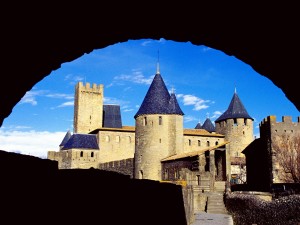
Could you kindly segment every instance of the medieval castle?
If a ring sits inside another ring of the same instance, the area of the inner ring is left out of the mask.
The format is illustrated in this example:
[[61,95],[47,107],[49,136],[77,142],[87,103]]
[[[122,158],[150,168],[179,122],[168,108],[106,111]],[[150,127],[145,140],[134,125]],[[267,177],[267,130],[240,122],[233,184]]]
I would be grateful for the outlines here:
[[[183,113],[178,103],[174,93],[169,93],[160,73],[158,64],[155,76],[139,109],[134,116],[136,126],[123,126],[121,118],[120,105],[103,105],[103,85],[77,83],[75,90],[74,115],[74,133],[67,132],[59,147],[59,151],[48,151],[48,159],[57,160],[60,169],[82,168],[83,169],[96,168],[104,170],[116,171],[137,179],[148,179],[162,181],[184,181],[191,185],[200,185],[202,190],[210,190],[214,188],[216,183],[228,181],[239,183],[246,181],[246,165],[245,154],[251,156],[249,148],[254,141],[253,130],[253,119],[248,113],[235,91],[227,110],[216,120],[214,125],[208,117],[202,126],[199,122],[194,129],[184,129],[183,124]],[[262,122],[261,136],[264,137],[274,130],[293,130],[294,134],[300,132],[299,117],[297,123],[293,123],[290,117],[283,117],[282,123],[276,123],[276,116],[270,116]],[[255,152],[264,150],[255,148]],[[255,170],[249,174],[255,174]]]

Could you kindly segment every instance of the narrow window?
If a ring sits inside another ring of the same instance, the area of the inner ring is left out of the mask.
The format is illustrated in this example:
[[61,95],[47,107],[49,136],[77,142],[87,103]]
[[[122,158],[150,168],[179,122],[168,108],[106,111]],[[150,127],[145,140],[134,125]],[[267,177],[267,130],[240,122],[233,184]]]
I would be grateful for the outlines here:
[[218,141],[217,142],[216,140],[215,145],[218,145]]
[[159,139],[159,143],[161,143],[161,141],[163,140]]
[[116,142],[120,142],[120,136],[118,136],[120,135],[116,136]]
[[159,116],[159,125],[162,125],[162,116]]
[[147,124],[147,117],[144,117],[143,123],[144,121],[144,126],[148,125]]
[[83,151],[80,152],[80,157],[83,157]]
[[91,152],[91,157],[94,157],[94,152]]
[[139,172],[139,178],[142,179],[143,179],[143,171],[141,169]]
[[106,138],[106,142],[109,142],[110,140],[109,136],[107,134]]
[[244,119],[244,125],[247,125],[247,119]]
[[197,185],[200,185],[200,175],[196,175],[197,177]]
[[188,140],[189,146],[191,146],[191,140],[190,139]]
[[234,125],[237,125],[237,120],[238,119],[234,118]]
[[207,142],[207,147],[211,146],[210,145],[210,142],[208,140]]
[[201,146],[201,142],[202,141],[198,140],[198,146]]

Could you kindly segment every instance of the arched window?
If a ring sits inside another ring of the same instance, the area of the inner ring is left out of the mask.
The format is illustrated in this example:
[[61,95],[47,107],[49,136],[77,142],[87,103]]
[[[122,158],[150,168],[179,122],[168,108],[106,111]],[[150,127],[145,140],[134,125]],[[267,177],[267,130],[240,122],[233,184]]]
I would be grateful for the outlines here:
[[91,157],[94,157],[94,152],[91,152]]
[[210,145],[210,142],[208,140],[207,142],[207,147],[211,146]]
[[202,141],[198,140],[198,146],[201,146],[201,142]]

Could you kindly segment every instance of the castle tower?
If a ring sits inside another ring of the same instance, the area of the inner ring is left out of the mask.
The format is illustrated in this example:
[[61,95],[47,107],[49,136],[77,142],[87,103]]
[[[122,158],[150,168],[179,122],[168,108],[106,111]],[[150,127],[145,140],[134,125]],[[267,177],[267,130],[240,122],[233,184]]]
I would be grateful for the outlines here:
[[84,86],[82,82],[78,82],[75,88],[74,111],[74,133],[88,133],[94,130],[102,127],[103,121],[103,84],[98,85],[94,84],[91,88],[89,82]]
[[183,113],[179,106],[174,93],[170,95],[162,78],[158,68],[156,74],[138,111],[134,117],[135,119],[136,132],[135,139],[135,168],[134,177],[138,179],[142,179],[161,180],[162,175],[161,160],[167,157],[183,151]]
[[228,147],[230,152],[231,159],[232,163],[236,157],[246,157],[241,152],[254,140],[253,135],[253,118],[249,116],[249,115],[243,104],[235,91],[228,108],[216,121],[215,119],[216,132],[225,135],[225,139],[230,142]]
[[201,129],[204,129],[211,133],[214,132],[215,132],[215,128],[213,124],[210,119],[211,118],[206,118],[206,119],[202,126],[201,125]]

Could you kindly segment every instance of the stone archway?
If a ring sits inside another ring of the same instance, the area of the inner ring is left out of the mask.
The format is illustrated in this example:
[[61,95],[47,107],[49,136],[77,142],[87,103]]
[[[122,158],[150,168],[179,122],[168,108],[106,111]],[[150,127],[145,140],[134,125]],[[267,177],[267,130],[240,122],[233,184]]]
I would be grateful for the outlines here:
[[134,39],[148,38],[157,40],[162,38],[179,42],[190,42],[195,45],[205,45],[221,51],[237,58],[250,65],[255,71],[271,80],[277,86],[281,88],[291,102],[300,110],[300,101],[298,95],[298,83],[294,81],[298,71],[298,61],[296,56],[300,49],[298,26],[299,14],[291,3],[285,5],[272,2],[266,6],[253,4],[239,7],[230,3],[202,3],[198,6],[188,3],[178,5],[160,2],[158,3],[152,2],[146,6],[126,1],[122,3],[98,2],[94,5],[82,1],[74,2],[70,5],[55,4],[51,1],[43,1],[44,8],[26,3],[13,4],[7,3],[3,4],[4,11],[1,22],[1,48],[2,58],[1,63],[2,75],[5,81],[0,90],[0,126],[4,119],[11,113],[12,109],[34,85],[55,70],[59,68],[62,63],[71,61],[95,49],[100,49],[116,43]]

